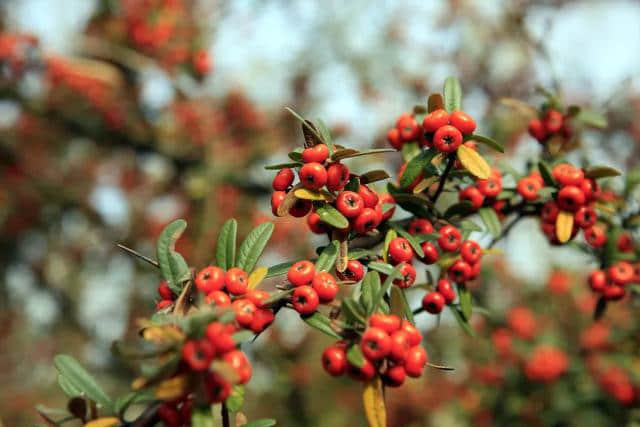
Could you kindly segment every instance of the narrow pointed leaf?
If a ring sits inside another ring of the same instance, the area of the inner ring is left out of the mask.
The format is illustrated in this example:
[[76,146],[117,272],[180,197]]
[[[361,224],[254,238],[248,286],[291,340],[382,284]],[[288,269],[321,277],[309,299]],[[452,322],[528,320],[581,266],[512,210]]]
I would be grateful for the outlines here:
[[380,378],[376,376],[374,379],[365,383],[363,393],[363,404],[369,427],[386,427],[387,425],[385,404],[382,389],[382,384]]
[[322,221],[336,228],[341,229],[348,227],[349,223],[345,216],[332,206],[328,204],[324,204],[324,205],[317,209],[316,212],[320,217],[321,221]]
[[302,317],[305,323],[314,328],[327,335],[337,339],[343,338],[331,327],[331,320],[327,316],[320,312],[316,311],[316,312],[309,316]]
[[361,289],[361,300],[366,310],[368,315],[372,314],[373,310],[373,302],[375,297],[379,292],[381,285],[380,281],[380,277],[378,273],[374,271],[369,271],[365,276],[362,282]]
[[386,171],[382,170],[374,170],[366,173],[360,176],[360,182],[363,184],[367,184],[387,179],[390,177]]
[[266,267],[258,267],[249,275],[248,282],[248,289],[251,290],[256,288],[262,281],[267,276],[268,270]]
[[189,279],[190,275],[189,268],[182,255],[175,251],[175,244],[186,228],[187,224],[183,219],[178,219],[167,225],[161,233],[158,239],[156,251],[159,265],[163,276],[174,293],[180,294],[185,281]]
[[488,179],[491,174],[491,168],[484,158],[474,150],[464,145],[460,145],[457,150],[457,157],[466,170],[476,177],[482,179]]
[[574,221],[574,217],[573,213],[565,211],[560,211],[556,220],[556,237],[560,243],[565,243],[569,241],[571,237],[573,226]]
[[461,88],[460,83],[457,78],[453,77],[449,77],[445,80],[444,87],[444,104],[446,111],[451,112],[461,109],[461,104],[462,92]]
[[330,271],[333,267],[338,257],[340,242],[335,240],[328,245],[327,245],[319,256],[315,264],[316,271],[321,272],[326,271]]
[[217,243],[216,252],[216,262],[219,267],[225,270],[232,268],[235,264],[236,248],[237,220],[233,219],[229,219],[221,228]]
[[400,187],[404,189],[408,187],[412,183],[422,174],[425,167],[430,163],[433,158],[437,153],[437,150],[431,149],[430,150],[422,151],[416,156],[408,162],[404,172],[400,180]]
[[551,171],[549,167],[545,162],[541,161],[538,164],[538,169],[544,181],[546,186],[558,187],[557,186],[557,184],[551,173]]
[[249,233],[239,248],[236,266],[246,271],[251,271],[253,270],[267,243],[273,232],[274,228],[273,223],[268,222],[260,224]]
[[484,207],[479,210],[478,213],[483,222],[486,227],[487,231],[494,237],[499,237],[502,230],[502,226],[500,221],[496,213],[493,209],[488,207]]
[[68,355],[61,354],[54,357],[54,364],[59,373],[64,379],[63,381],[71,388],[81,391],[85,396],[103,407],[107,412],[111,412],[112,408],[112,400],[104,391],[97,382],[79,363],[76,359]]
[[267,170],[278,170],[286,168],[293,168],[298,167],[303,165],[303,163],[297,162],[290,162],[288,163],[284,163],[272,165],[265,166],[264,169]]
[[498,142],[489,137],[473,134],[465,138],[465,139],[469,140],[473,140],[477,142],[485,145],[500,153],[504,153],[504,146]]
[[347,351],[347,359],[350,364],[358,368],[360,368],[364,365],[365,361],[364,356],[362,352],[359,344],[352,344]]
[[586,169],[585,174],[586,177],[596,179],[600,178],[620,176],[621,172],[613,167],[605,166],[593,166]]

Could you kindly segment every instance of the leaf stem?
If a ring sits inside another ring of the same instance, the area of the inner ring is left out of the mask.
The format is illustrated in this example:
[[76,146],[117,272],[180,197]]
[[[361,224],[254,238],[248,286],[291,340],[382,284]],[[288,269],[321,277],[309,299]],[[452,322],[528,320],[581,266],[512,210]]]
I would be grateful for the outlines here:
[[117,244],[117,247],[132,255],[133,255],[157,268],[161,268],[158,262],[144,255],[143,255],[136,251],[122,244]]
[[455,153],[449,155],[446,167],[440,179],[438,187],[433,197],[432,198],[432,202],[435,204],[437,200],[443,191],[447,178],[453,167],[455,163],[456,158]]

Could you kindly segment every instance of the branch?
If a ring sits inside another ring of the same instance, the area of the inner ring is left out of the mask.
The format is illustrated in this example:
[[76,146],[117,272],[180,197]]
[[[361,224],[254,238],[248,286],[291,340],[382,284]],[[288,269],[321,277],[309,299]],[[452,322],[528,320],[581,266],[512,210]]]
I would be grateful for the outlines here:
[[432,198],[432,202],[435,204],[437,200],[441,194],[444,189],[445,184],[449,174],[453,167],[455,163],[456,156],[453,153],[449,155],[447,164],[443,173],[440,179],[438,187],[435,194]]

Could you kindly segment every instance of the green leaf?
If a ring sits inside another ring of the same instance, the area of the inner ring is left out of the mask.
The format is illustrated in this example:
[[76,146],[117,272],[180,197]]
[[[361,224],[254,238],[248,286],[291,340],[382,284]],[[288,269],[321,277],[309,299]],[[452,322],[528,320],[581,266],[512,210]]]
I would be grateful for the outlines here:
[[348,253],[348,258],[351,260],[356,260],[367,257],[374,257],[378,255],[377,251],[369,249],[361,248],[357,248],[350,250]]
[[316,119],[317,127],[318,131],[322,139],[329,149],[329,154],[331,155],[335,152],[335,148],[331,134],[329,129],[327,125],[320,119]]
[[379,292],[374,298],[373,307],[372,312],[376,312],[377,309],[383,300],[384,297],[391,286],[394,280],[400,277],[400,269],[403,265],[397,265],[387,277],[381,287]]
[[397,238],[397,232],[392,228],[387,231],[383,244],[383,259],[386,263],[388,260],[388,252],[391,241]]
[[420,153],[407,163],[407,166],[400,180],[400,187],[404,189],[408,187],[417,178],[422,174],[424,168],[428,166],[433,158],[438,152],[436,149],[430,149],[425,151],[421,151]]
[[473,206],[469,201],[466,200],[461,202],[454,204],[448,207],[443,216],[448,219],[454,216],[463,216],[468,215],[476,211]]
[[390,177],[386,171],[382,170],[374,170],[366,173],[360,176],[360,182],[363,184],[367,184],[387,179]]
[[484,230],[477,224],[473,221],[469,220],[462,220],[459,225],[461,229],[466,231],[467,230],[472,232],[474,231],[479,232]]
[[418,257],[423,259],[424,253],[422,249],[419,241],[414,236],[410,234],[402,227],[399,224],[395,223],[391,226],[397,231],[397,233],[401,236],[405,238],[409,243]]
[[361,289],[361,300],[364,307],[369,316],[373,311],[373,302],[375,297],[379,292],[381,286],[380,277],[378,273],[374,271],[369,271],[365,276],[362,282]]
[[404,143],[401,149],[402,158],[404,162],[408,162],[420,153],[422,150],[419,145],[415,142],[408,142]]
[[393,273],[394,269],[394,268],[391,264],[375,261],[368,264],[368,268],[377,271],[386,275],[389,275]]
[[396,152],[396,149],[390,149],[384,148],[382,149],[372,149],[363,151],[359,151],[354,149],[341,149],[336,151],[331,157],[332,160],[337,161],[342,160],[348,158],[370,155],[392,152]]
[[58,384],[62,391],[70,398],[80,396],[83,394],[82,390],[78,388],[69,380],[61,375],[58,375],[57,380],[58,378]]
[[293,293],[294,289],[290,289],[284,291],[276,292],[270,295],[269,297],[262,301],[262,305],[264,306],[268,306],[280,301],[287,297]]
[[192,411],[191,416],[191,427],[216,427],[215,420],[211,408],[204,408],[202,409],[196,409]]
[[607,118],[603,115],[599,113],[592,110],[585,109],[581,109],[579,113],[574,117],[579,121],[588,126],[589,126],[601,129],[606,128],[608,124]]
[[297,162],[290,162],[288,163],[284,163],[272,165],[265,166],[264,169],[267,170],[278,170],[286,168],[294,168],[299,167],[303,165],[303,163]]
[[457,78],[453,77],[448,77],[444,83],[444,104],[446,111],[451,112],[461,109],[461,102],[462,92],[461,88],[460,83]]
[[242,408],[244,401],[245,392],[245,388],[241,385],[234,385],[231,393],[225,401],[226,406],[229,411],[233,413],[238,412]]
[[102,406],[108,413],[112,412],[112,407],[113,403],[110,397],[104,391],[90,374],[71,356],[63,354],[59,354],[54,359],[54,364],[61,377],[64,377],[64,383],[75,390],[80,390],[86,397]]
[[349,347],[346,354],[348,362],[355,367],[360,368],[364,365],[365,361],[364,356],[361,349],[359,344],[354,344]]
[[158,239],[156,252],[158,261],[163,277],[167,282],[169,286],[175,294],[180,294],[184,283],[189,280],[190,276],[189,267],[181,254],[175,252],[175,243],[185,230],[187,225],[186,221],[182,219],[178,219],[167,225],[161,233]]
[[492,208],[488,207],[483,207],[477,212],[485,225],[488,232],[494,237],[499,237],[502,230],[502,226],[500,221],[496,213]]
[[504,146],[498,142],[489,137],[473,134],[466,137],[465,136],[465,140],[473,140],[477,142],[485,145],[500,153],[504,153]]
[[433,93],[435,94],[431,94],[428,98],[428,112],[430,113],[436,110],[440,109],[444,109],[444,100],[441,94],[437,93]]
[[268,272],[267,273],[266,278],[269,278],[286,274],[291,266],[298,261],[288,261],[290,262],[286,262],[275,265],[268,268]]
[[406,295],[402,289],[396,286],[391,287],[391,312],[401,317],[405,317],[407,319],[412,323],[415,323],[413,316],[413,313],[409,305]]
[[126,412],[128,408],[132,405],[147,403],[157,400],[157,399],[150,390],[139,390],[141,391],[129,392],[124,395],[117,398],[114,403],[114,412],[122,417],[122,415]]
[[455,318],[459,325],[467,334],[471,336],[475,336],[475,333],[459,308],[454,306],[449,306]]
[[276,425],[276,421],[273,419],[268,419],[264,418],[266,419],[260,419],[249,422],[248,423],[243,425],[243,427],[270,427]]
[[360,187],[360,180],[357,176],[353,176],[348,182],[345,187],[345,191],[349,191],[358,192]]
[[297,151],[293,151],[289,153],[288,152],[288,157],[292,160],[297,163],[302,163],[303,161],[301,152]]
[[472,299],[470,291],[462,284],[458,286],[458,292],[461,312],[464,317],[467,321],[470,320],[472,312]]
[[235,219],[230,219],[225,222],[220,231],[218,238],[216,250],[216,262],[219,267],[225,270],[232,268],[235,264],[236,248],[237,222]]
[[557,184],[551,173],[551,171],[549,167],[545,162],[541,161],[538,164],[538,168],[541,175],[544,181],[546,186],[550,186],[557,187]]
[[334,240],[328,245],[327,245],[319,256],[315,264],[316,270],[317,272],[330,271],[333,267],[335,263],[338,256],[340,241]]
[[605,166],[593,166],[585,169],[585,177],[590,178],[597,179],[601,178],[610,177],[620,176],[621,172],[613,167]]
[[362,308],[357,301],[352,298],[346,298],[342,300],[341,306],[341,310],[348,319],[358,322],[362,324],[366,324],[365,313]]
[[[285,107],[286,112],[287,111],[300,121],[302,126],[303,132],[305,135],[305,141],[308,142],[310,137],[312,136],[314,140],[323,141],[320,135],[311,121],[305,119],[299,114],[289,107]],[[314,143],[309,145],[316,145]]]
[[331,320],[327,316],[320,312],[316,311],[312,315],[308,316],[302,318],[308,325],[334,338],[340,339],[342,338],[331,326]]
[[328,204],[324,204],[315,211],[320,217],[321,221],[339,229],[344,229],[348,227],[349,223],[345,216],[332,206]]
[[247,236],[240,247],[236,265],[245,271],[250,272],[254,269],[255,266],[273,232],[274,228],[273,223],[265,222],[254,228]]
[[237,332],[233,333],[232,337],[235,343],[237,344],[241,344],[252,340],[255,336],[255,335],[252,331],[248,330],[242,330]]

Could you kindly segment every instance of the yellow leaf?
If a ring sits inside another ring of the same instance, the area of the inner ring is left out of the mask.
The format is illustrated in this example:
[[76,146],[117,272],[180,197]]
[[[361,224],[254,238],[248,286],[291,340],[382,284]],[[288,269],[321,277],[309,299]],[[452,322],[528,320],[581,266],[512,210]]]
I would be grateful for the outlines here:
[[348,261],[348,242],[345,240],[340,242],[339,250],[339,254],[336,263],[336,270],[339,272],[343,272],[347,269]]
[[186,391],[188,383],[188,379],[186,375],[179,375],[161,382],[155,389],[155,396],[159,399],[169,401],[177,398],[183,395]]
[[484,158],[474,150],[463,145],[460,145],[457,150],[458,159],[465,168],[465,169],[478,178],[483,179],[488,179],[491,174],[491,168]]
[[483,254],[490,254],[501,255],[503,254],[503,250],[498,248],[483,248]]
[[283,217],[289,214],[289,210],[294,206],[298,199],[295,195],[297,189],[301,188],[301,184],[297,184],[291,191],[289,191],[279,206],[276,213],[278,217]]
[[314,191],[303,188],[299,188],[294,191],[294,195],[299,199],[302,199],[316,201],[329,201],[333,200],[333,196],[327,192],[321,191]]
[[438,180],[438,177],[434,176],[421,180],[414,188],[413,191],[414,194],[418,194],[429,188],[432,184]]
[[178,329],[173,325],[165,325],[159,326],[155,325],[147,327],[142,331],[142,335],[145,340],[151,341],[158,344],[165,343],[169,343],[181,341],[184,339],[184,334]]
[[248,289],[251,290],[256,288],[266,276],[268,271],[267,267],[257,267],[250,275],[248,279]]
[[387,424],[386,419],[386,410],[381,385],[381,381],[379,377],[377,377],[365,384],[363,392],[363,403],[367,420],[370,427],[386,427]]
[[570,240],[572,232],[574,220],[574,216],[573,213],[565,211],[560,211],[556,220],[556,237],[560,243],[565,243]]
[[88,422],[83,426],[86,427],[109,427],[113,426],[120,425],[120,420],[116,417],[103,417]]

